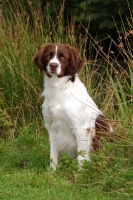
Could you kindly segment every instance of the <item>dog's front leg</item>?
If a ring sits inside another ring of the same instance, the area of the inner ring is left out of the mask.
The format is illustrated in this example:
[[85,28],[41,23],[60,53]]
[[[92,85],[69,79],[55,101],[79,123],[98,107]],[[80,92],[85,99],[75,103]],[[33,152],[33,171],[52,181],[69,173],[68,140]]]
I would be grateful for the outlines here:
[[54,172],[56,169],[56,167],[58,163],[58,152],[56,142],[56,137],[55,139],[56,133],[56,132],[52,130],[50,131],[49,132],[50,147],[50,167],[53,168]]
[[56,167],[58,163],[58,153],[56,147],[53,143],[50,143],[50,167],[53,168],[54,172],[56,169]]
[[77,149],[78,154],[77,159],[79,165],[79,169],[82,169],[83,163],[85,160],[90,161],[90,158],[89,153],[91,152],[92,148],[92,146],[93,138],[95,134],[95,129],[93,128],[88,129],[90,130],[86,129],[87,130],[83,129],[78,129],[80,130],[76,131],[76,135]]

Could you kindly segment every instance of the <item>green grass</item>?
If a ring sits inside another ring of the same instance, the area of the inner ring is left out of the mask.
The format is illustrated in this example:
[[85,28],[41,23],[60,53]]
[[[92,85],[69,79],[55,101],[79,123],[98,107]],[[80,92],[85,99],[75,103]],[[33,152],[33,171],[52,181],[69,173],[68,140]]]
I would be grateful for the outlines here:
[[35,132],[36,131],[35,124],[31,124],[31,125],[20,130],[20,136],[15,139],[5,140],[1,139],[0,144],[0,183],[0,198],[3,199],[38,199],[83,199],[103,199],[133,199],[133,176],[132,171],[133,167],[132,154],[129,159],[126,156],[127,150],[130,151],[129,147],[125,146],[125,148],[120,148],[118,142],[111,144],[106,141],[104,145],[106,149],[106,151],[102,149],[98,152],[92,154],[92,163],[85,163],[84,170],[81,172],[78,171],[77,161],[71,161],[67,155],[61,155],[60,162],[56,173],[49,169],[49,144],[47,136],[42,127],[43,134],[38,136]]
[[[40,5],[36,8],[30,6],[32,17],[32,27],[30,23],[29,15],[25,13],[25,8],[14,0],[14,10],[11,10],[10,5],[3,4],[3,18],[0,27],[0,103],[0,199],[4,200],[47,199],[79,199],[106,200],[119,199],[117,200],[133,199],[133,115],[133,82],[132,53],[131,38],[126,38],[125,41],[129,48],[122,48],[111,39],[111,43],[115,44],[119,50],[119,52],[127,62],[127,70],[125,71],[119,64],[116,57],[111,57],[111,53],[105,54],[99,44],[89,35],[88,30],[84,29],[85,35],[81,35],[80,28],[75,27],[74,17],[64,28],[62,7],[56,23],[49,15],[48,8],[45,23],[43,22]],[[114,134],[108,139],[103,139],[101,150],[91,153],[92,162],[85,163],[83,171],[79,172],[76,160],[72,160],[66,155],[61,155],[58,168],[56,172],[49,170],[49,143],[48,136],[44,128],[41,113],[41,105],[43,100],[40,95],[43,88],[43,76],[39,71],[32,63],[32,58],[39,46],[48,42],[55,42],[68,43],[77,48],[86,62],[84,67],[80,74],[81,79],[85,84],[90,94],[113,126],[114,130]],[[86,55],[86,45],[89,41],[89,54],[87,59]],[[104,63],[97,62],[98,55],[102,56]],[[94,59],[94,49],[97,53]]]

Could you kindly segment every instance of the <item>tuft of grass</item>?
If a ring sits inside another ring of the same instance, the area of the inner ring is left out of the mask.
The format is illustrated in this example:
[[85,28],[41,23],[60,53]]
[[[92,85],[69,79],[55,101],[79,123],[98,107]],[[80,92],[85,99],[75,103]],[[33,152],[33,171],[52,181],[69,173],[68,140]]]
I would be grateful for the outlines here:
[[[42,89],[43,81],[38,69],[32,64],[32,58],[41,45],[48,42],[53,42],[69,43],[76,46],[75,37],[75,33],[73,30],[73,26],[69,23],[68,27],[64,27],[63,21],[63,17],[62,6],[56,24],[53,24],[52,20],[48,13],[48,7],[46,10],[47,14],[44,23],[41,12],[42,13],[40,4],[38,3],[36,7],[29,6],[31,16],[25,11],[25,7],[18,2],[13,0],[13,9],[7,1],[3,6],[3,11],[2,22],[0,28],[0,40],[1,44],[0,49],[1,64],[0,69],[0,83],[2,96],[2,100],[5,102],[8,112],[12,119],[13,124],[15,124],[15,128],[17,129],[19,125],[26,125],[32,121],[36,121],[36,118],[40,118],[41,111],[40,106],[42,102],[40,96]],[[74,21],[70,22],[74,24]],[[80,35],[80,33],[76,36]],[[80,44],[77,45],[80,46]]]

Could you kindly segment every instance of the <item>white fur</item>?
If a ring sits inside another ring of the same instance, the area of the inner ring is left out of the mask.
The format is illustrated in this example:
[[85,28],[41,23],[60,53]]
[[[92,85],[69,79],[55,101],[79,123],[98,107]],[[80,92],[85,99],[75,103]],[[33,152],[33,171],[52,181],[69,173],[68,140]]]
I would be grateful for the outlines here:
[[44,90],[42,94],[45,100],[42,106],[42,113],[44,118],[45,126],[49,134],[50,144],[50,153],[51,167],[55,170],[58,163],[58,156],[60,152],[67,152],[72,158],[76,158],[76,152],[81,152],[77,158],[80,168],[84,160],[90,160],[89,154],[92,149],[92,140],[95,135],[95,121],[98,115],[102,113],[98,108],[94,102],[89,95],[83,83],[79,79],[78,75],[75,76],[75,81],[73,82],[69,80],[70,76],[65,76],[61,78],[55,77],[57,76],[52,76],[52,78],[45,76],[44,86]]

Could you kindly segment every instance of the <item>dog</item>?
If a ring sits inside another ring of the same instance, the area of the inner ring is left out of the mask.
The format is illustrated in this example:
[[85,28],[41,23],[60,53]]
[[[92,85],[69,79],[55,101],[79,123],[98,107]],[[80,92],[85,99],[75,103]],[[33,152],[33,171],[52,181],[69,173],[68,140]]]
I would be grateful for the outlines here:
[[42,95],[45,99],[42,105],[42,113],[44,120],[45,126],[48,132],[50,144],[50,165],[55,171],[58,164],[58,159],[59,153],[63,152],[69,154],[71,158],[75,159],[77,157],[79,168],[82,168],[83,164],[85,160],[90,161],[90,152],[98,147],[98,143],[101,137],[101,131],[111,132],[112,128],[109,124],[107,120],[97,106],[88,93],[86,88],[79,78],[78,73],[83,66],[84,63],[76,49],[66,44],[49,43],[44,45],[43,45],[33,58],[34,63],[40,70],[45,72],[44,83],[44,90]]

